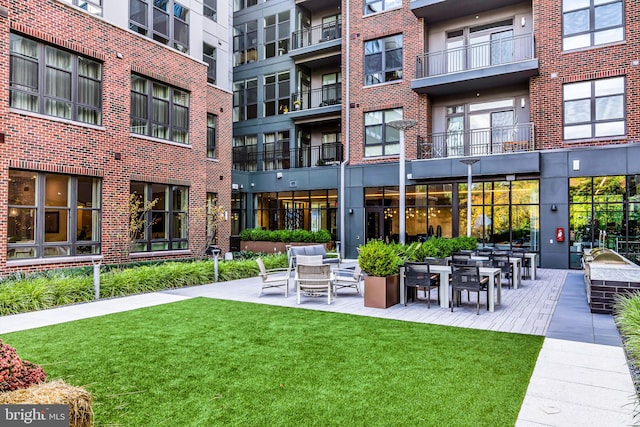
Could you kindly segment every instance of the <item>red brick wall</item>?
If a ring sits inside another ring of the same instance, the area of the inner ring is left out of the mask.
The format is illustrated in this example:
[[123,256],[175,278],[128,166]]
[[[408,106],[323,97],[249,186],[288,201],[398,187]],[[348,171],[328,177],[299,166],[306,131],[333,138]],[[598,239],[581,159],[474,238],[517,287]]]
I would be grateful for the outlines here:
[[[533,1],[534,29],[536,44],[536,52],[540,66],[540,75],[531,80],[530,88],[532,121],[536,126],[536,144],[538,149],[548,149],[625,143],[636,140],[640,135],[640,118],[636,104],[640,87],[640,66],[632,66],[630,61],[638,59],[640,20],[640,4],[636,2],[625,2],[626,41],[606,46],[601,46],[566,52],[562,52],[562,2],[558,0],[552,1]],[[613,139],[609,138],[587,140],[578,142],[563,143],[562,124],[562,85],[565,83],[590,80],[619,75],[626,76],[627,91],[626,95],[627,125],[627,137]]]
[[[0,235],[6,236],[7,188],[8,168],[27,162],[28,169],[83,174],[87,172],[102,177],[102,252],[105,264],[118,261],[118,241],[126,232],[126,222],[123,207],[127,206],[130,180],[144,178],[150,182],[189,184],[189,240],[192,253],[205,244],[205,216],[192,214],[199,208],[204,209],[207,191],[218,193],[225,204],[230,196],[230,148],[231,130],[231,95],[207,84],[205,65],[175,51],[58,2],[49,0],[3,0],[9,6],[9,20],[0,18],[0,102],[0,133],[6,134],[5,141],[0,147],[0,213]],[[9,28],[41,41],[103,61],[103,127],[99,128],[61,121],[8,109],[9,53]],[[129,129],[130,76],[133,71],[190,92],[190,146],[183,146],[131,135]],[[219,118],[219,126],[228,129],[219,133],[220,161],[214,164],[206,159],[206,112],[216,113]],[[6,266],[6,237],[0,240],[0,273],[7,273],[16,268]],[[53,268],[49,265],[17,268],[21,269]],[[122,59],[116,58],[116,53],[122,53]]]
[[[350,80],[351,92],[349,102],[356,105],[355,109],[345,105],[344,109],[349,109],[351,114],[350,133],[350,164],[358,164],[397,161],[398,157],[384,157],[373,159],[364,159],[364,112],[402,107],[404,120],[418,120],[418,125],[405,133],[406,151],[406,159],[416,159],[416,135],[425,135],[427,131],[427,117],[431,116],[427,108],[426,96],[420,96],[410,89],[411,80],[415,78],[416,64],[416,56],[423,52],[424,27],[421,19],[416,18],[410,10],[409,2],[404,2],[403,7],[364,17],[364,5],[362,0],[351,2],[350,18],[351,22],[351,38],[343,43],[343,64],[348,64],[345,43],[350,43],[350,66],[351,76]],[[403,35],[403,80],[370,86],[364,86],[364,45],[365,41],[400,33]],[[346,125],[343,114],[343,129],[346,129]]]

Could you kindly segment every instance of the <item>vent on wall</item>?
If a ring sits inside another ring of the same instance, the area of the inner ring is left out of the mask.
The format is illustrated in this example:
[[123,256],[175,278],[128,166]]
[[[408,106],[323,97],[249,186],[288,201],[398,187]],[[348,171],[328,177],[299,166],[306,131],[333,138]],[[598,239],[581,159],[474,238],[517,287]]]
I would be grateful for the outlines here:
[[293,180],[289,182],[289,186],[290,188],[294,188],[297,187],[297,181]]

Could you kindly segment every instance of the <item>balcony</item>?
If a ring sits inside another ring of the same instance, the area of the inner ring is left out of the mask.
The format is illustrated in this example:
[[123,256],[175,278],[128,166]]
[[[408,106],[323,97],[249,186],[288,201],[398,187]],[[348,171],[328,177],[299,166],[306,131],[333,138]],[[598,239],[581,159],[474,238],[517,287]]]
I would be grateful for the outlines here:
[[480,90],[517,84],[527,83],[530,78],[538,74],[539,70],[538,60],[534,58],[535,52],[533,34],[524,34],[447,50],[427,53],[418,56],[416,60],[416,79],[411,82],[412,89],[417,92],[434,96]]
[[323,117],[329,115],[333,115],[341,113],[342,107],[342,86],[340,82],[335,84],[325,85],[321,88],[291,94],[292,105],[289,114],[292,119],[306,118],[310,116],[317,117]]
[[418,160],[457,157],[478,156],[535,151],[534,130],[533,122],[511,126],[438,133],[431,134],[427,139],[418,136],[417,155]]
[[522,3],[522,0],[411,0],[410,7],[415,16],[419,18],[424,18],[425,24],[429,25],[462,17],[481,13],[494,10],[503,7],[510,6]]
[[317,167],[339,164],[343,159],[343,147],[342,143],[326,143],[319,146],[314,146],[302,148],[287,148],[287,144],[277,143],[275,144],[264,144],[263,152],[257,152],[257,146],[233,147],[233,169],[241,171],[265,171],[287,169]]
[[298,63],[304,63],[313,66],[322,66],[329,62],[334,61],[333,56],[340,56],[342,41],[342,24],[340,20],[332,23],[327,23],[312,27],[299,30],[293,33],[291,37],[291,44],[292,48],[289,52],[289,56]]

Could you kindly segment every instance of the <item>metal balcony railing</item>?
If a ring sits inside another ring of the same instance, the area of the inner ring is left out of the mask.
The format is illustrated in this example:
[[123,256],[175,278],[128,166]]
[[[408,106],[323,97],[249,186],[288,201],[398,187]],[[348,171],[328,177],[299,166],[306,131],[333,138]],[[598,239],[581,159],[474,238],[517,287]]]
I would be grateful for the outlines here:
[[288,149],[288,143],[265,143],[262,152],[257,152],[257,146],[233,147],[233,169],[243,171],[267,171],[271,170],[316,167],[335,164],[339,164],[343,159],[343,143],[326,143],[319,146],[314,146],[302,148],[296,148]]
[[507,153],[535,151],[534,130],[533,122],[519,125],[462,131],[456,131],[432,134],[426,138],[418,136],[417,151],[417,159],[429,159],[453,157],[478,156]]
[[534,40],[532,33],[510,37],[502,38],[490,41],[442,51],[425,53],[416,57],[416,77],[421,78],[447,74],[464,71],[495,66],[532,59],[534,58]]
[[341,21],[334,21],[334,22],[322,24],[317,26],[302,29],[292,33],[291,40],[292,49],[296,49],[316,45],[328,41],[338,39],[342,37],[342,25]]
[[337,83],[333,84],[325,85],[322,88],[293,93],[291,97],[292,102],[291,111],[303,110],[341,104],[342,100],[342,87],[341,83]]

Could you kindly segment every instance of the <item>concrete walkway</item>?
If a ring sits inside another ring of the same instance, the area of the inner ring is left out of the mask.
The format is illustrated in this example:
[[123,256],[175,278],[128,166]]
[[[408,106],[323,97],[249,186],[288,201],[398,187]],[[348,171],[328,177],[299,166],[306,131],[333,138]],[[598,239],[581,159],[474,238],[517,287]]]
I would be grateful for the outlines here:
[[272,289],[258,298],[259,279],[253,278],[106,300],[10,316],[0,317],[0,334],[183,300],[195,297],[206,297],[371,316],[417,322],[546,336],[531,379],[516,426],[621,426],[640,425],[640,419],[634,420],[634,412],[639,410],[636,395],[619,337],[611,316],[593,315],[589,312],[581,274],[562,270],[539,269],[537,281],[524,280],[519,290],[503,289],[502,302],[493,314],[484,310],[479,317],[475,313],[475,304],[464,304],[453,313],[434,304],[428,310],[424,301],[395,306],[385,310],[364,307],[361,295],[348,290],[341,294],[329,305],[312,298],[305,298],[299,306],[292,291],[286,299],[282,293]]

